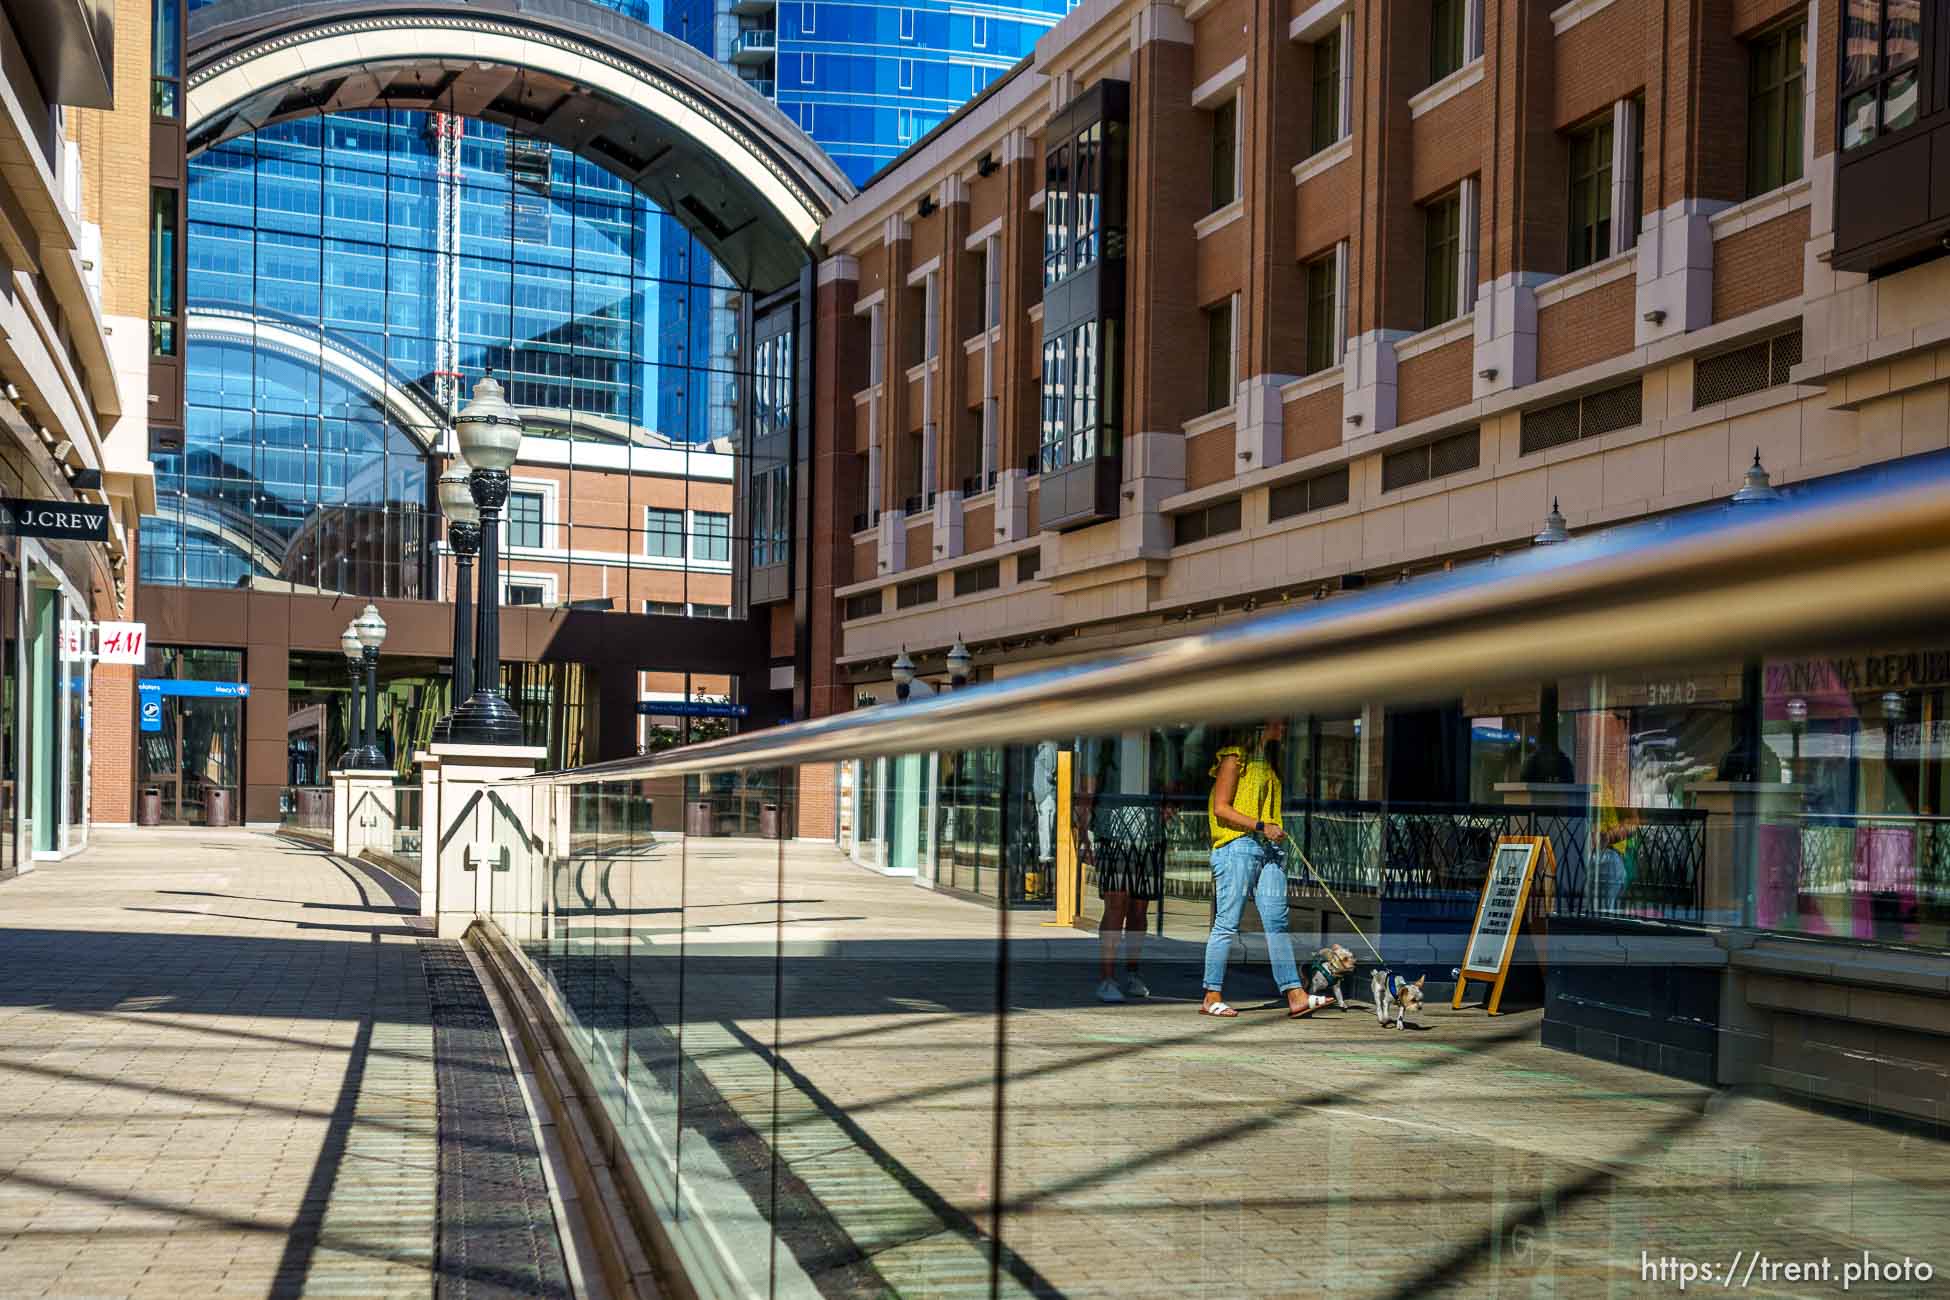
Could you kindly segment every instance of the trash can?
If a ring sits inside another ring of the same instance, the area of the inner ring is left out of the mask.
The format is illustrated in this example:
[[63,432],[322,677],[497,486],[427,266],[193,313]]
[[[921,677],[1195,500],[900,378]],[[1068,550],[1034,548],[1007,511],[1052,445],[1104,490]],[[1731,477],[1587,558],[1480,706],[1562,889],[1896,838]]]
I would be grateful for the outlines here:
[[711,803],[707,800],[694,800],[686,803],[685,832],[686,836],[709,837],[713,832]]
[[297,811],[300,825],[313,827],[330,821],[332,791],[327,788],[300,788],[297,792]]
[[761,807],[759,822],[759,836],[764,839],[780,839],[780,826],[779,805],[775,803],[763,803]]
[[160,788],[148,787],[140,791],[138,806],[138,825],[142,827],[158,827],[161,821],[162,799]]
[[211,827],[225,827],[231,825],[230,804],[230,792],[226,789],[212,787],[206,791],[207,825]]

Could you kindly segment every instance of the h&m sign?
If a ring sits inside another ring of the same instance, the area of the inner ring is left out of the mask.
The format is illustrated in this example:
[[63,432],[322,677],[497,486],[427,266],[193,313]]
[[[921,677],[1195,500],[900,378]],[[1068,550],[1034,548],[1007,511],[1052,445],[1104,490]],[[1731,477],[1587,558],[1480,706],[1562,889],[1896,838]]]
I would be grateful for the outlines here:
[[55,540],[104,541],[108,538],[109,509],[106,505],[0,497],[0,533]]

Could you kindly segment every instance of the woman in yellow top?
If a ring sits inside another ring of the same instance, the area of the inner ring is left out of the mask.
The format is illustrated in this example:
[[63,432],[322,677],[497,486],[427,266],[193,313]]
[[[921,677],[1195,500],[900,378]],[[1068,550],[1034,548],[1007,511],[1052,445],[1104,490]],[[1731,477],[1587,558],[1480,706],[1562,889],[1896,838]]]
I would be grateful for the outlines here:
[[1283,793],[1276,755],[1285,731],[1285,720],[1276,718],[1263,725],[1254,744],[1221,747],[1211,772],[1215,783],[1208,803],[1215,893],[1215,916],[1204,959],[1202,1015],[1224,1018],[1236,1017],[1238,1013],[1221,999],[1223,975],[1247,897],[1252,896],[1264,928],[1273,978],[1288,1002],[1290,1017],[1305,1016],[1330,1000],[1304,991],[1288,931],[1287,889],[1284,871],[1267,846],[1284,840],[1281,812]]

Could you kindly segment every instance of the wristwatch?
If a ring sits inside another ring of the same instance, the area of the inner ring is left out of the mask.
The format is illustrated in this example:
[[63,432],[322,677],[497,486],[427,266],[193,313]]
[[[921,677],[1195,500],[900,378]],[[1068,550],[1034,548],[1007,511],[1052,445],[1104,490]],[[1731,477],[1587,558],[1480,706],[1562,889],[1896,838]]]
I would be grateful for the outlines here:
[[1257,835],[1263,835],[1265,831],[1266,823],[1262,820],[1255,822],[1254,833]]

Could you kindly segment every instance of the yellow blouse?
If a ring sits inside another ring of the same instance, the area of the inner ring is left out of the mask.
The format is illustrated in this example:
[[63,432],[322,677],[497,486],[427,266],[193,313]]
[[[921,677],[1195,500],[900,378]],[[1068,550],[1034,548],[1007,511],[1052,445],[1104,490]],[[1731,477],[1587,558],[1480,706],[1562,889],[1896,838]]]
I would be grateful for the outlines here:
[[1262,757],[1249,758],[1239,745],[1220,749],[1209,774],[1216,781],[1208,800],[1211,846],[1215,849],[1251,833],[1223,823],[1217,816],[1216,779],[1224,759],[1230,757],[1240,761],[1241,771],[1231,806],[1271,826],[1282,826],[1281,813],[1283,799],[1282,782],[1276,770]]

